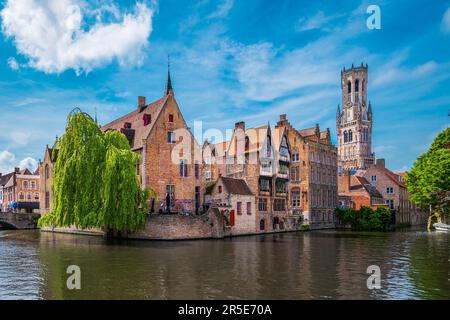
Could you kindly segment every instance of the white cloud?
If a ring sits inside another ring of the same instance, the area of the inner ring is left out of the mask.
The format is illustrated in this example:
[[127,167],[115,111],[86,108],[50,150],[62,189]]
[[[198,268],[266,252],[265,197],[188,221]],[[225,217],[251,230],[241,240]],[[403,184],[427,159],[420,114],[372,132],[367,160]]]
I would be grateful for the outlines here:
[[445,33],[450,34],[450,8],[448,8],[445,13],[442,20],[442,31]]
[[2,151],[0,151],[0,173],[4,174],[7,173],[11,172],[14,167],[15,159],[15,155],[10,152],[6,150]]
[[14,57],[10,57],[7,61],[9,67],[13,70],[18,70],[19,68],[19,64],[15,58]]
[[28,169],[32,172],[34,172],[37,168],[39,164],[37,160],[33,158],[29,157],[26,158],[22,160],[21,160],[19,165],[20,169]]
[[17,132],[12,132],[10,135],[11,140],[15,145],[19,146],[23,146],[27,145],[31,137],[31,135],[29,132],[19,131],[15,131]]
[[345,16],[342,14],[338,14],[326,16],[322,11],[318,11],[315,15],[308,17],[303,17],[299,19],[295,28],[297,32],[310,31],[308,30],[322,29],[326,31],[330,30],[328,26],[329,23],[339,18]]
[[216,8],[218,9],[208,16],[208,18],[212,19],[213,18],[222,18],[226,17],[232,8],[234,4],[234,0],[225,0]]
[[[143,58],[142,51],[148,43],[148,38],[152,31],[152,23],[153,9],[142,3],[137,3],[134,12],[120,15],[114,6],[103,7],[99,9],[89,9],[82,0],[63,0],[46,2],[35,0],[8,0],[4,8],[0,13],[2,21],[2,30],[5,35],[12,38],[19,53],[28,58],[29,66],[48,73],[61,73],[68,69],[74,69],[77,73],[89,71],[117,59],[121,65],[141,63]],[[85,18],[95,15],[97,22],[87,28]],[[109,12],[111,21],[105,22],[100,19],[105,12]]]

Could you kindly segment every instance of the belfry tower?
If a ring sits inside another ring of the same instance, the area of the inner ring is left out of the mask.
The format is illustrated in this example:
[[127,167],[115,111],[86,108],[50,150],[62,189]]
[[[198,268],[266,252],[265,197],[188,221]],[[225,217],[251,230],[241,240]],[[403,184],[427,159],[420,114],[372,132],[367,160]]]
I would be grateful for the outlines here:
[[338,160],[340,172],[344,170],[354,170],[365,169],[374,163],[375,155],[372,151],[372,109],[370,101],[367,103],[368,66],[362,64],[358,68],[352,65],[351,69],[346,70],[345,66],[341,73],[342,107],[342,113],[338,104],[336,119],[338,142]]

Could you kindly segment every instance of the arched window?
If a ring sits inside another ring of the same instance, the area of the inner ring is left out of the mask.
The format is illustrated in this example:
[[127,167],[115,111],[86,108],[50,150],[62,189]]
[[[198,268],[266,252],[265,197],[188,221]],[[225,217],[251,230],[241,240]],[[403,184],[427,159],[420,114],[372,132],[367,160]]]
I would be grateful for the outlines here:
[[45,169],[45,179],[48,180],[49,178],[49,168],[48,164],[46,164]]
[[261,231],[265,230],[265,220],[263,219],[261,220],[260,221],[260,229]]
[[352,93],[351,92],[351,83],[349,80],[347,84],[348,90],[348,94]]
[[362,90],[363,93],[365,90],[365,83],[366,85],[365,79],[363,79],[361,88]]
[[344,143],[347,143],[348,141],[348,135],[347,131],[344,131]]
[[30,192],[28,193],[27,194],[27,200],[32,200],[32,196]]
[[355,81],[355,92],[359,92],[359,81],[357,78]]
[[25,198],[24,194],[25,193],[21,192],[19,194],[19,200],[24,200]]
[[249,145],[250,143],[249,138],[247,135],[245,138],[245,151],[248,152],[249,150]]
[[351,142],[352,140],[352,136],[353,134],[351,128],[348,133],[348,141]]

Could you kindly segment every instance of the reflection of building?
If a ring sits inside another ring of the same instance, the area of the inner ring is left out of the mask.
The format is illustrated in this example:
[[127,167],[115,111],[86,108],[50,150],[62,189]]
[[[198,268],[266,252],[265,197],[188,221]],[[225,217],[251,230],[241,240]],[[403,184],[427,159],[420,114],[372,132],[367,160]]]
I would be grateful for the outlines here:
[[289,208],[295,211],[297,210],[303,214],[305,218],[305,222],[317,227],[334,226],[334,210],[338,204],[337,195],[337,149],[331,142],[330,130],[320,131],[319,124],[311,128],[300,130],[295,129],[289,122],[285,115],[281,115],[280,120],[277,124],[276,128],[284,128],[288,136],[291,147],[292,159],[290,168],[289,197]]
[[57,159],[58,153],[57,147],[51,148],[50,149],[47,144],[45,152],[44,159],[40,164],[39,168],[40,178],[40,208],[42,214],[47,213],[51,211],[53,202],[54,190],[52,184],[54,171],[54,167]]
[[[355,175],[350,175],[350,171],[345,171],[344,175],[339,177],[340,182],[339,185],[339,200],[343,202],[344,206],[348,208],[360,209],[363,205],[375,209],[380,206],[385,206],[384,203],[382,194],[372,185],[363,177]],[[349,206],[348,198],[351,198],[351,203]]]
[[353,67],[349,70],[343,69],[341,73],[342,105],[342,113],[338,105],[336,118],[339,152],[339,167],[343,170],[353,170],[364,169],[374,163],[375,156],[372,152],[372,110],[370,101],[367,106],[367,95],[368,67],[362,64],[360,67]]
[[20,212],[26,213],[39,212],[39,201],[40,197],[39,190],[39,173],[37,169],[33,174],[29,169],[23,169],[15,168],[14,172],[0,176],[0,185],[2,185],[2,191],[3,195],[2,202],[2,211],[16,210]]
[[427,214],[423,212],[413,203],[409,199],[409,194],[402,174],[397,174],[386,168],[384,159],[377,159],[376,164],[372,165],[366,170],[356,173],[363,176],[374,186],[380,191],[383,196],[385,202],[391,210],[395,210],[395,223],[404,223],[419,224],[426,223]]
[[147,105],[144,97],[139,97],[137,108],[130,113],[102,127],[102,131],[117,130],[125,134],[129,141],[132,150],[141,156],[141,160],[136,169],[137,174],[143,188],[151,187],[157,192],[159,201],[151,200],[151,211],[160,212],[164,211],[179,212],[201,212],[204,190],[204,181],[202,169],[201,149],[188,127],[176,101],[169,72],[163,97]]
[[226,177],[219,177],[211,189],[210,194],[206,195],[205,202],[211,206],[218,207],[223,214],[226,221],[225,225],[229,228],[231,234],[238,234],[253,233],[258,230],[255,207],[255,197],[249,188],[245,180]]

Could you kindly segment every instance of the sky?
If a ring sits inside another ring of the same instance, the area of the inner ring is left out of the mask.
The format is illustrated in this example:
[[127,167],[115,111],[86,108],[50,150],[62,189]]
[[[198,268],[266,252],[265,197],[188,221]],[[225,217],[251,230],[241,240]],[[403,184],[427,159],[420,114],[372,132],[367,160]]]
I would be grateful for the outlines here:
[[[63,134],[69,112],[76,107],[98,117],[100,124],[104,124],[137,108],[137,96],[144,95],[149,102],[159,99],[163,94],[167,73],[167,58],[170,54],[171,75],[176,99],[189,126],[193,126],[195,121],[202,121],[203,129],[232,129],[235,122],[244,121],[248,127],[277,122],[280,114],[286,114],[291,124],[300,129],[320,124],[322,129],[329,127],[336,144],[336,107],[341,104],[340,71],[363,62],[369,66],[368,96],[374,112],[373,147],[377,158],[385,158],[387,166],[396,172],[408,170],[420,154],[425,152],[437,134],[449,126],[450,94],[450,1],[397,0],[393,1],[349,1],[175,0],[144,1],[94,0],[0,0],[0,172],[5,173],[17,166],[35,168],[39,160],[43,158],[46,144],[53,145],[55,137]],[[368,6],[373,4],[380,7],[381,28],[370,30],[366,24]]]

